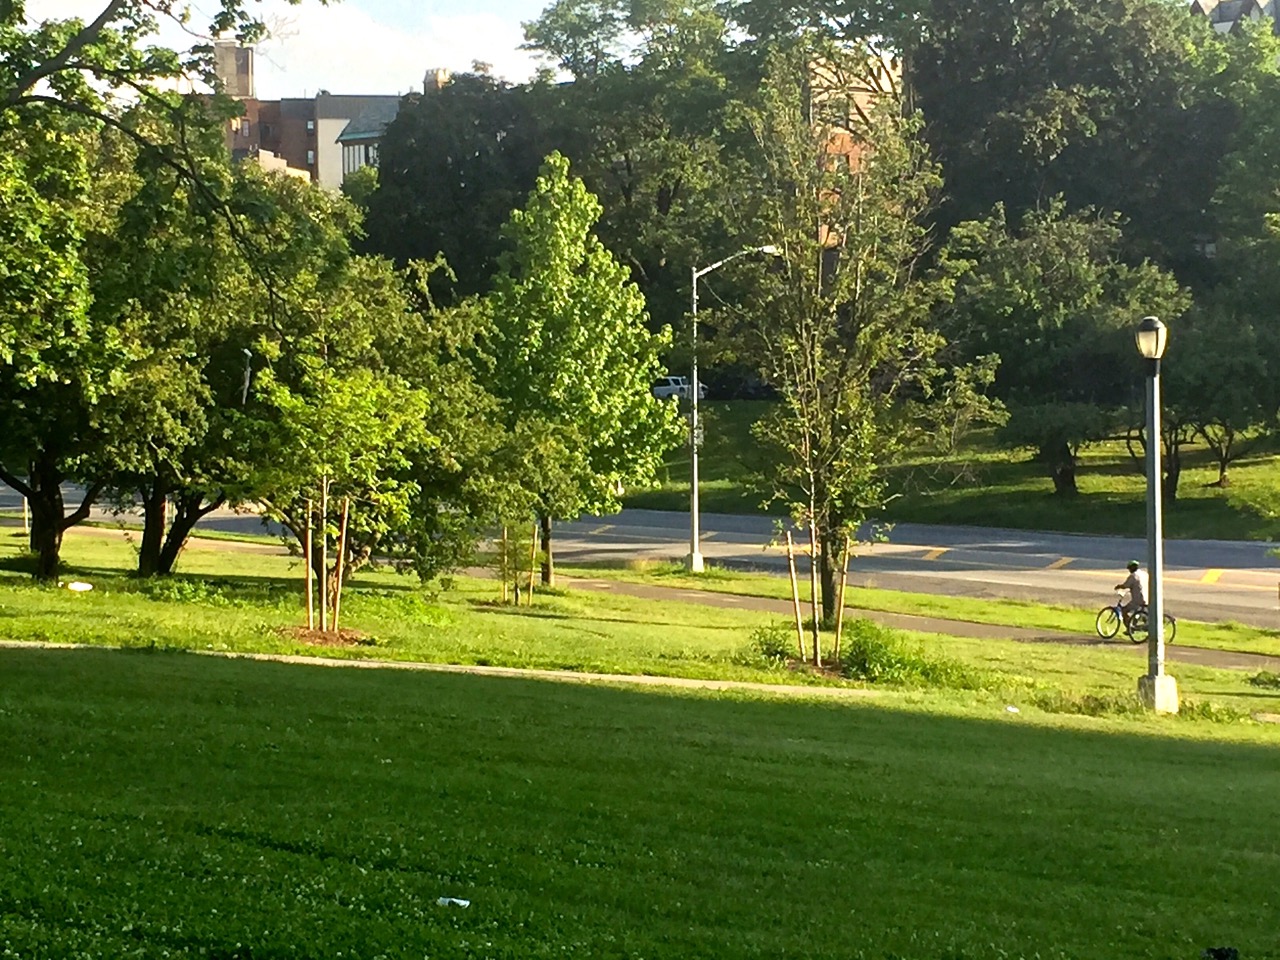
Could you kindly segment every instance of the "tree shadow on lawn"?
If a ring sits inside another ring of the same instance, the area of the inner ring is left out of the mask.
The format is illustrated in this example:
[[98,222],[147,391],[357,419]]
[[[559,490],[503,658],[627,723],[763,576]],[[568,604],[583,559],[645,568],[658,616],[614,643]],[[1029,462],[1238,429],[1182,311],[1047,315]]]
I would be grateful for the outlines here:
[[[907,931],[955,930],[955,955],[982,955],[996,936],[1009,955],[1031,955],[1048,942],[1076,956],[1153,956],[1230,940],[1244,956],[1271,955],[1275,926],[1258,907],[1258,891],[1272,888],[1278,845],[1269,817],[1280,760],[1276,746],[1169,737],[1186,722],[1170,718],[1118,721],[1097,729],[1077,717],[1057,727],[1005,712],[1004,700],[987,705],[991,716],[938,715],[886,700],[839,702],[453,674],[325,668],[166,655],[124,661],[111,651],[0,651],[0,691],[42,790],[10,793],[16,823],[58,804],[68,787],[96,789],[95,813],[123,811],[144,800],[123,789],[135,767],[147,775],[146,821],[168,827],[164,842],[223,855],[235,847],[277,850],[300,862],[351,863],[365,884],[407,867],[441,875],[469,862],[500,864],[476,889],[497,888],[484,910],[533,895],[536,908],[576,923],[583,889],[562,882],[572,860],[588,848],[598,850],[589,883],[618,891],[591,901],[589,918],[611,934],[641,935],[652,916],[608,905],[676,895],[694,898],[663,946],[669,955],[715,955],[711,945],[757,912],[823,957],[846,956],[851,939],[878,955],[901,954]],[[394,857],[379,853],[422,797],[466,811],[423,842],[410,838]],[[777,909],[780,895],[806,888],[826,890],[825,911],[842,922],[816,925]],[[90,755],[123,757],[81,784],[61,753],[71,747]],[[279,756],[281,715],[311,731],[303,741],[283,743],[285,762],[249,764],[244,757]],[[190,740],[224,752],[227,763],[189,762]],[[264,811],[261,792],[269,786],[294,800]],[[207,912],[214,896],[193,893],[185,909]],[[329,921],[301,906],[298,927]],[[366,920],[353,914],[341,920],[357,939]],[[125,867],[98,864],[109,887]],[[360,774],[334,778],[335,758]],[[726,887],[720,878],[750,874],[752,882]],[[511,956],[543,945],[513,940]],[[107,908],[84,898],[90,921]],[[99,704],[128,705],[127,721]],[[385,797],[385,813],[369,804],[374,794]],[[797,812],[821,811],[817,826]],[[723,955],[756,955],[747,945]]]

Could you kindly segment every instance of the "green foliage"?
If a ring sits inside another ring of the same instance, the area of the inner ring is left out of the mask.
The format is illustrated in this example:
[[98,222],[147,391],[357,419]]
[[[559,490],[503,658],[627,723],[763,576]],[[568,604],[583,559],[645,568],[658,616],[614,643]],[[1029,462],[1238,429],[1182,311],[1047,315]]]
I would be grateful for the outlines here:
[[738,655],[737,660],[745,665],[763,665],[771,667],[783,667],[797,655],[795,630],[793,625],[780,621],[771,621],[754,629],[751,633],[747,647]]
[[981,0],[935,0],[918,22],[918,41],[910,51],[913,88],[928,122],[928,137],[947,174],[951,202],[943,213],[946,226],[985,215],[997,203],[1003,203],[1015,221],[1060,193],[1070,211],[1092,208],[1121,213],[1130,225],[1125,240],[1126,259],[1153,258],[1191,279],[1203,279],[1206,270],[1195,249],[1195,238],[1214,234],[1209,202],[1216,185],[1215,167],[1228,148],[1241,101],[1263,69],[1274,72],[1274,52],[1268,68],[1260,44],[1214,34],[1203,17],[1189,15],[1187,5],[1157,0],[1118,0],[1105,6],[1088,0],[1014,0],[994,6]]
[[514,212],[504,232],[512,248],[485,304],[494,324],[486,350],[492,359],[491,390],[504,401],[506,419],[525,455],[518,481],[535,496],[540,514],[563,519],[618,509],[619,489],[651,483],[666,452],[681,436],[676,408],[653,398],[649,388],[662,371],[657,355],[669,342],[669,333],[651,334],[645,328],[644,298],[628,279],[628,273],[590,232],[601,208],[579,180],[570,176],[568,162],[558,154],[550,155],[525,208]]
[[1121,227],[1117,217],[1098,216],[1091,212],[1069,213],[1060,197],[1043,210],[1028,211],[1015,229],[1007,224],[1002,203],[985,220],[960,224],[951,233],[943,255],[947,270],[955,275],[955,300],[945,309],[944,328],[970,357],[999,356],[993,392],[1009,406],[1009,422],[1000,435],[1009,445],[1035,448],[1061,493],[1075,494],[1074,465],[1081,445],[1113,436],[1124,419],[1115,413],[1129,398],[1138,363],[1131,336],[1138,317],[1153,313],[1173,325],[1189,305],[1189,297],[1169,274],[1147,261],[1133,267],[1120,260]]
[[500,229],[533,186],[542,160],[554,145],[542,128],[547,121],[539,113],[533,92],[481,74],[457,74],[444,87],[408,96],[381,142],[377,189],[367,199],[367,249],[403,263],[445,257],[452,268],[452,277],[436,274],[431,282],[436,296],[477,294],[487,291],[498,268],[499,255],[508,248]]
[[[846,529],[854,528],[885,501],[884,467],[893,461],[909,425],[905,400],[930,393],[943,340],[931,324],[930,309],[951,291],[948,278],[923,271],[921,261],[929,244],[925,217],[941,180],[919,136],[919,116],[903,115],[901,102],[887,91],[853,117],[849,105],[863,84],[874,82],[867,50],[801,43],[773,57],[759,107],[743,106],[742,117],[754,136],[763,181],[742,204],[756,213],[743,231],[780,247],[780,262],[757,267],[752,313],[734,330],[742,349],[780,393],[780,401],[752,429],[771,459],[759,483],[765,491],[818,530],[824,620],[833,614],[836,559]],[[811,90],[810,66],[823,62],[821,96]]]
[[871,683],[901,686],[915,686],[960,689],[982,689],[989,681],[977,672],[957,661],[942,657],[929,656],[921,650],[909,647],[897,633],[870,620],[860,618],[845,622],[840,653],[840,669],[843,676]]
[[1270,671],[1262,671],[1250,677],[1249,682],[1253,685],[1258,687],[1280,689],[1280,675]]

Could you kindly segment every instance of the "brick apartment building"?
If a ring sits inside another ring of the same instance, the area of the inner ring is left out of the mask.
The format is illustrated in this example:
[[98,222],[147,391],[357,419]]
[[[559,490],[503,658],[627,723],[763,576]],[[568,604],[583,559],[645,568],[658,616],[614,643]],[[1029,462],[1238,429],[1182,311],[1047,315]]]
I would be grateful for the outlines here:
[[[386,126],[395,116],[402,98],[398,95],[334,95],[324,89],[312,98],[257,99],[253,87],[253,50],[237,46],[233,41],[216,41],[215,60],[224,91],[242,104],[243,115],[229,122],[225,142],[234,159],[258,159],[265,166],[276,168],[282,162],[295,176],[305,174],[314,182],[330,189],[339,189],[345,176],[359,167],[377,163],[377,142]],[[338,142],[349,127],[354,131],[346,144]]]

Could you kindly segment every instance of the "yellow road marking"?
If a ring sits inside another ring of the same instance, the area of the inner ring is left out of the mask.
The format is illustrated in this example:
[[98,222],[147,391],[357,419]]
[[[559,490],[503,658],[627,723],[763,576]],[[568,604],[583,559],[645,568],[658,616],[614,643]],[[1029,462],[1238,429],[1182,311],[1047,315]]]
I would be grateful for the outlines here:
[[608,532],[613,529],[613,525],[610,524],[606,524],[589,531],[588,535],[593,536]]
[[1051,570],[1055,570],[1064,568],[1074,560],[1074,558],[1068,557],[1062,557],[1048,565],[1046,569]]
[[935,548],[930,550],[924,555],[923,559],[928,560],[935,560],[939,558],[949,550],[949,548]]
[[1199,582],[1205,584],[1210,584],[1217,583],[1225,571],[1221,569],[1208,569]]

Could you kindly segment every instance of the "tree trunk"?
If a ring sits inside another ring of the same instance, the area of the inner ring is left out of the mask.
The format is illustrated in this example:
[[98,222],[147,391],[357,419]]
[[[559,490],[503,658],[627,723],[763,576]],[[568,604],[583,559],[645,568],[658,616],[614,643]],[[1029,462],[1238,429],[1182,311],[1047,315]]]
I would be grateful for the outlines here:
[[1164,475],[1162,492],[1165,503],[1172,504],[1176,501],[1178,488],[1182,466],[1179,446],[1174,445],[1166,458],[1166,470]]
[[175,498],[173,519],[160,551],[157,572],[164,575],[171,574],[178,558],[184,548],[191,533],[198,521],[225,502],[226,497],[221,495],[204,506],[204,494],[193,494]]
[[1076,459],[1067,443],[1046,447],[1041,447],[1040,458],[1047,466],[1054,485],[1055,494],[1061,496],[1073,496],[1078,494],[1076,479]]
[[62,511],[61,495],[54,498],[40,497],[32,500],[32,518],[29,542],[31,550],[36,556],[35,578],[46,581],[57,579],[60,565],[60,551],[63,533],[60,523]]
[[819,548],[819,573],[821,581],[821,593],[822,625],[827,628],[834,624],[837,594],[837,579],[836,575],[837,559],[834,545],[835,537],[833,531],[824,527],[821,531],[821,538]]
[[140,490],[143,508],[144,524],[139,549],[137,571],[138,577],[150,577],[166,571],[161,570],[161,553],[165,535],[166,523],[166,492],[163,484],[157,478],[151,485]]
[[554,564],[552,544],[552,521],[549,515],[540,513],[539,518],[541,561],[541,582],[544,587],[554,587]]
[[62,475],[45,460],[31,463],[30,488],[31,522],[29,540],[30,551],[36,555],[35,577],[40,580],[56,580],[60,565],[60,550],[63,538],[65,509],[60,485]]

